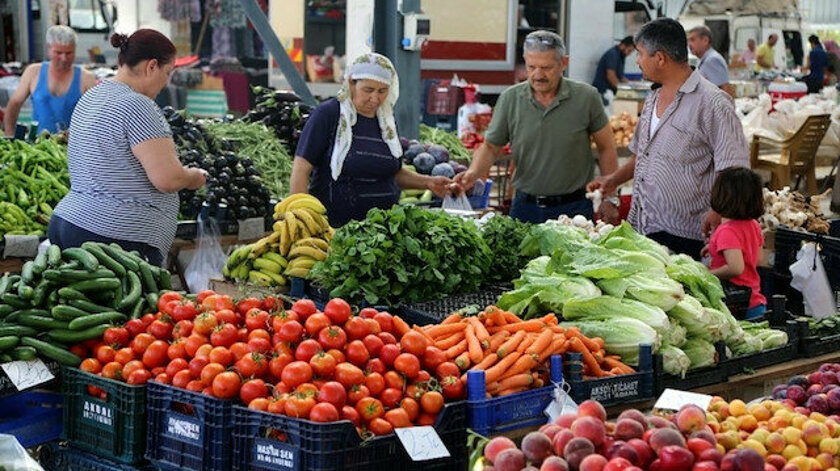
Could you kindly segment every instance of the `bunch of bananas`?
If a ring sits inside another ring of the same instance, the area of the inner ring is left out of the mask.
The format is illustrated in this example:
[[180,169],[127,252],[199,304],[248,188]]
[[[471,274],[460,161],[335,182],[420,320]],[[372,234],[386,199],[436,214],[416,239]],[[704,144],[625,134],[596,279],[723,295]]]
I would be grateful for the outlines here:
[[334,231],[329,225],[325,214],[326,210],[319,200],[307,194],[295,194],[286,198],[275,206],[273,232],[256,242],[234,250],[227,261],[223,271],[224,277],[240,281],[246,280],[262,286],[286,286],[288,277],[307,278],[310,270],[315,263],[325,259]]

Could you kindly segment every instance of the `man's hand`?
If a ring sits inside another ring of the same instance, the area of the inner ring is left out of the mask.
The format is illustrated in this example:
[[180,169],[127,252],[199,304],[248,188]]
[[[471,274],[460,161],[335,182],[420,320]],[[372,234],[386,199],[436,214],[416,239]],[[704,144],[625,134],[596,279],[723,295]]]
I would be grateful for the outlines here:
[[475,184],[478,178],[474,172],[470,169],[456,175],[452,181],[464,192],[469,191]]
[[606,223],[614,225],[618,225],[620,223],[619,208],[610,202],[606,201],[603,201],[600,206],[598,210],[599,215],[601,220]]
[[707,243],[701,250],[700,254],[701,258],[705,258],[709,256],[710,252],[709,251],[709,246]]
[[452,180],[444,176],[436,176],[432,177],[429,177],[426,184],[426,188],[430,190],[437,196],[441,198],[445,197],[450,191],[452,184]]
[[721,223],[721,216],[715,211],[710,209],[706,214],[704,218],[702,229],[704,236],[708,238],[711,234]]
[[586,186],[586,192],[592,192],[598,189],[600,189],[605,196],[613,194],[616,190],[616,184],[614,183],[611,174],[606,176],[601,176],[596,178]]

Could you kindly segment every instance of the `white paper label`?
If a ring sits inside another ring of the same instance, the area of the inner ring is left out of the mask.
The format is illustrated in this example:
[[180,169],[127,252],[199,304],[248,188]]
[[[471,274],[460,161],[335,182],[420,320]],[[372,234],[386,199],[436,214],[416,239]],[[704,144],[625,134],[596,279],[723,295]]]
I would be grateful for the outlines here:
[[679,410],[683,406],[689,404],[697,405],[705,411],[708,407],[712,399],[712,396],[673,389],[668,388],[664,390],[662,394],[654,405],[655,409]]
[[418,426],[419,427],[396,428],[395,432],[409,456],[414,461],[422,461],[448,457],[451,455],[432,426]]
[[265,233],[265,220],[262,218],[251,218],[238,221],[238,240],[253,240],[262,238]]
[[54,376],[40,359],[36,359],[29,361],[15,361],[4,363],[0,366],[14,385],[20,391],[52,380]]
[[39,240],[38,236],[32,235],[5,235],[5,244],[3,256],[5,258],[13,257],[32,258],[37,255]]

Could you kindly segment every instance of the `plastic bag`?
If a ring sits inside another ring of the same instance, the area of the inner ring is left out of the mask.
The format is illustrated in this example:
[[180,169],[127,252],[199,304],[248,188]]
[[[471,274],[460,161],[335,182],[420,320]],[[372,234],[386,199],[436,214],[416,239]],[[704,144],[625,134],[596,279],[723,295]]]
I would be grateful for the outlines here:
[[213,218],[204,219],[199,217],[198,233],[197,237],[198,247],[192,259],[185,270],[185,279],[191,292],[198,292],[208,289],[210,278],[221,278],[223,268],[226,262],[227,258],[220,244],[220,231],[216,222]]
[[797,261],[790,266],[790,271],[792,275],[790,286],[800,291],[803,297],[805,313],[817,319],[821,319],[834,314],[835,309],[833,292],[829,284],[825,270],[815,244],[809,243],[803,246],[797,254]]
[[442,210],[468,211],[472,211],[472,207],[468,198],[464,192],[460,196],[454,197],[451,195],[447,195],[443,198],[442,205]]
[[4,434],[0,434],[0,468],[6,471],[44,471],[42,467],[30,456],[14,435]]

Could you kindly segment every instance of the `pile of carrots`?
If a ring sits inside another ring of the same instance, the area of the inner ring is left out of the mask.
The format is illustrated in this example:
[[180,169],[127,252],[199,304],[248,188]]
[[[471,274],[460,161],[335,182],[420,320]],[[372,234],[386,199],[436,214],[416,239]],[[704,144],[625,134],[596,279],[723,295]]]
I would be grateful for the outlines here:
[[[463,317],[458,313],[453,313],[440,323],[413,328],[425,336],[464,372],[471,370],[484,370],[488,397],[502,396],[544,386],[548,380],[548,359],[551,355],[577,352],[583,355],[583,375],[590,377],[602,377],[634,373],[633,369],[621,362],[618,356],[606,354],[602,338],[587,338],[576,327],[564,328],[558,325],[557,317],[552,313],[540,318],[524,320],[512,313],[504,311],[495,306],[490,306],[477,316]],[[466,384],[466,372],[460,379]]]

